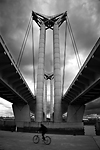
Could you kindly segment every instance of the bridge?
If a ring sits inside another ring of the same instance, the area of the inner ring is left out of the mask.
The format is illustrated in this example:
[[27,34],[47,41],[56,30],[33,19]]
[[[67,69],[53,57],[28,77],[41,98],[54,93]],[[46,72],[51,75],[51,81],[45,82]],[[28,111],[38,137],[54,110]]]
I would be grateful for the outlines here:
[[14,60],[1,35],[0,36],[0,97],[12,103],[17,105],[18,104],[20,103],[20,105],[22,104],[26,105],[31,103],[31,104],[33,107],[33,109],[31,106],[32,111],[35,111],[33,110],[35,104],[36,103],[36,99],[35,97],[29,88],[22,74],[16,64]]
[[68,104],[72,104],[71,105],[75,104],[79,104],[83,105],[89,103],[89,102],[94,100],[100,97],[100,68],[99,70],[100,64],[100,37],[95,44],[93,48],[90,53],[85,62],[81,68],[73,81],[64,95],[62,100]]
[[[62,99],[62,104],[64,101],[64,106],[66,110],[65,103],[66,103],[68,111],[69,111],[71,115],[71,111],[73,112],[71,116],[69,117],[69,121],[71,117],[72,118],[74,119],[75,116],[74,117],[73,113],[76,115],[78,112],[79,111],[80,113],[80,109],[83,109],[84,112],[85,103],[86,104],[100,97],[100,64],[100,37],[95,44],[89,55],[81,68],[71,84],[68,89],[64,95]],[[86,107],[88,108],[86,109],[93,108],[93,106],[91,105]],[[98,107],[99,107],[98,104],[95,104],[95,108]],[[73,111],[73,106],[74,107],[74,113]],[[75,108],[76,105],[76,110]],[[73,118],[72,116],[73,115]]]
[[[37,80],[37,92],[36,96],[32,93],[18,67],[4,41],[1,35],[0,38],[0,97],[4,98],[13,104],[13,109],[15,117],[17,127],[23,126],[23,122],[30,122],[30,110],[36,115],[36,122],[40,122],[44,121],[47,114],[46,113],[47,88],[46,80],[50,80],[51,94],[51,105],[50,109],[51,120],[55,123],[62,122],[62,114],[66,112],[68,114],[66,122],[70,124],[71,123],[78,124],[81,128],[83,127],[82,122],[83,117],[85,109],[85,104],[94,100],[100,97],[100,68],[99,70],[100,64],[100,37],[91,51],[88,57],[71,84],[65,94],[61,96],[61,83],[60,58],[59,35],[59,29],[62,23],[65,22],[68,24],[67,12],[58,15],[52,16],[45,16],[41,14],[35,13],[37,12],[32,12],[32,21],[36,22],[40,28],[39,55],[38,69]],[[44,69],[45,46],[45,37],[47,29],[51,29],[53,31],[54,53],[54,70],[53,74],[45,74]],[[54,106],[52,101],[53,97],[53,86],[54,88]],[[45,93],[44,92],[44,85],[45,87]],[[45,99],[43,99],[44,95],[45,95]],[[53,107],[55,108],[53,112]],[[65,46],[66,49],[66,43]],[[70,25],[69,28],[70,30]]]

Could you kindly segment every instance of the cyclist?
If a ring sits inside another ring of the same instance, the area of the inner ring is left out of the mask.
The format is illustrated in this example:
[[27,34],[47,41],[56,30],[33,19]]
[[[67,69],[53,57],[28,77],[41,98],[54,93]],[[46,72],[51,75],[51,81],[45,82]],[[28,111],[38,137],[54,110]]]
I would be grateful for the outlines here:
[[42,135],[42,139],[45,140],[45,136],[44,138],[45,133],[47,133],[47,127],[45,126],[41,123],[41,126],[38,131],[41,131]]

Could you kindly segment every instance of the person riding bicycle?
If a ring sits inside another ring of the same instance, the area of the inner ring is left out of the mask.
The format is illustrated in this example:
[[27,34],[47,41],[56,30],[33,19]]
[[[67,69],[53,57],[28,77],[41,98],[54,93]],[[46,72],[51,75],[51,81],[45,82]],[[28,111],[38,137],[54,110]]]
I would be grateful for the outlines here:
[[45,126],[41,123],[41,126],[38,131],[41,131],[42,135],[42,139],[45,140],[45,136],[44,138],[45,133],[47,133],[47,127]]

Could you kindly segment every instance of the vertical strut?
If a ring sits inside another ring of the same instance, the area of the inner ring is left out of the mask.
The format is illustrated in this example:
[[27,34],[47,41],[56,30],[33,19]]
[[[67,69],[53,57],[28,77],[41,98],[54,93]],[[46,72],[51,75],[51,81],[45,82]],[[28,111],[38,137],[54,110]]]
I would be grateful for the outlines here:
[[40,34],[39,49],[38,63],[38,67],[37,80],[37,87],[36,102],[36,122],[42,122],[43,120],[43,103],[44,87],[44,62],[45,46],[45,27],[44,23],[42,23],[40,29]]
[[44,103],[44,112],[45,116],[43,117],[45,117],[45,121],[46,121],[47,115],[47,80],[45,79],[44,78],[45,83],[44,87],[45,85],[45,90]]
[[53,121],[53,79],[51,79],[50,82],[50,120]]
[[53,32],[53,36],[54,40],[53,38],[54,46],[54,122],[61,122],[61,76],[60,61],[60,53],[59,38],[59,28],[57,23],[54,24]]

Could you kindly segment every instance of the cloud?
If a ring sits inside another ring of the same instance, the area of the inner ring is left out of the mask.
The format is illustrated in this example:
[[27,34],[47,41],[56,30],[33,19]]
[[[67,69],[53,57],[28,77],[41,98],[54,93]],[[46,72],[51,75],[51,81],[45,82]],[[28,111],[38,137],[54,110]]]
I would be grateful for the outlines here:
[[86,115],[95,114],[100,115],[100,108],[97,108],[93,109],[85,110],[84,115]]
[[1,98],[0,99],[0,116],[13,116],[12,105],[11,103]]
[[98,22],[100,14],[99,9],[100,11],[100,3],[98,3],[98,1],[93,2],[95,1],[85,0],[79,1],[79,0],[76,2],[75,0],[65,1],[64,0],[62,1],[57,3],[56,11],[58,12],[60,11],[64,12],[63,11],[67,10],[70,22],[71,22],[71,24],[75,38],[76,42],[78,46],[79,50],[80,51],[84,49],[86,51],[91,49],[95,42],[98,38],[100,34],[98,35],[98,30],[100,32],[98,29],[99,29],[100,25],[100,21]]
[[100,98],[99,98],[95,100],[91,102],[90,101],[87,105],[86,103],[85,111],[85,115],[90,114],[99,114],[100,116]]
[[99,98],[91,102],[89,102],[86,106],[86,111],[88,109],[89,110],[98,108],[99,110],[100,106],[100,98]]

